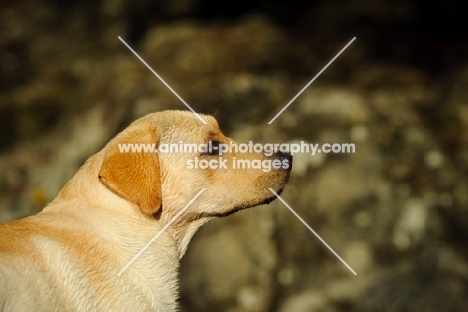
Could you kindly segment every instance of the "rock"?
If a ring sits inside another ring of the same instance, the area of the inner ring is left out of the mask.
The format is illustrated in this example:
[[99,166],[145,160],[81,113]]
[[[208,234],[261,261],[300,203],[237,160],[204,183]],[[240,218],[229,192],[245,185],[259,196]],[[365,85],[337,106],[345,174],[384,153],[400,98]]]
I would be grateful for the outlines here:
[[297,312],[322,312],[329,311],[330,307],[327,300],[323,294],[312,291],[308,291],[292,296],[283,303],[279,309],[280,312],[288,312],[292,311]]

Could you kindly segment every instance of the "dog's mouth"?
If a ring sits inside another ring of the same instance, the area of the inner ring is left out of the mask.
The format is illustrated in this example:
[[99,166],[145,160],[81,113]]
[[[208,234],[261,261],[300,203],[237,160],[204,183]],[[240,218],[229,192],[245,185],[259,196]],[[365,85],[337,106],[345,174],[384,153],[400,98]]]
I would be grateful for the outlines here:
[[[266,199],[259,204],[259,205],[268,204],[275,200],[277,197],[276,195],[272,194],[272,196]],[[279,190],[275,192],[280,196],[283,191],[284,187],[283,187]]]
[[[203,212],[194,214],[190,216],[189,221],[189,222],[198,220],[204,218],[221,218],[229,216],[239,211],[247,209],[253,207],[261,205],[268,204],[275,200],[277,198],[273,193],[272,196],[266,198],[258,202],[255,202],[244,205],[235,206],[234,208],[224,212],[215,213],[211,213]],[[282,188],[275,192],[279,195],[281,194],[284,188],[283,186]]]

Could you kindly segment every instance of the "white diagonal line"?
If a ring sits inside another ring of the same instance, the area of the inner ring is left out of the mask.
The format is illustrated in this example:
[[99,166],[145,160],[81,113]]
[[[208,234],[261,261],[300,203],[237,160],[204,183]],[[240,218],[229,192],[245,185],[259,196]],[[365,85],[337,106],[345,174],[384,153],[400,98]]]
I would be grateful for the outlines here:
[[119,276],[138,258],[155,240],[173,223],[190,205],[201,195],[202,191],[203,193],[206,189],[207,188],[203,188],[187,203],[185,207],[168,222],[151,240],[133,257],[130,262],[126,264],[122,270],[116,275]]
[[335,57],[312,79],[295,97],[291,99],[289,103],[287,103],[284,107],[273,119],[268,122],[268,124],[272,124],[272,122],[290,106],[294,100],[302,94],[305,89],[306,89],[315,81],[318,76],[322,74],[323,70],[324,72],[328,66],[332,64],[345,49],[347,49],[356,38],[355,36]]
[[166,83],[164,79],[151,68],[129,45],[119,36],[118,35],[118,39],[136,56],[153,74],[171,91],[188,109],[194,113],[203,124],[206,124],[205,120],[199,116],[199,114],[194,111],[189,104],[184,101],[170,86],[170,85]]
[[357,273],[339,256],[322,238],[304,221],[287,203],[271,188],[268,189],[288,208],[305,226],[323,243],[340,261],[355,275],[357,275]]

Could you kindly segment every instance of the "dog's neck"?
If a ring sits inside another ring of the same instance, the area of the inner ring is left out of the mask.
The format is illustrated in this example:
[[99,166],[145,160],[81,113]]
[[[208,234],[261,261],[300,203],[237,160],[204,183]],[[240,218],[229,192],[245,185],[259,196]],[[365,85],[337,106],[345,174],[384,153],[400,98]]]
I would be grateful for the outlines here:
[[199,219],[201,220],[194,221],[182,226],[176,225],[170,228],[177,243],[179,259],[183,257],[187,250],[190,241],[198,229],[209,220],[203,219]]

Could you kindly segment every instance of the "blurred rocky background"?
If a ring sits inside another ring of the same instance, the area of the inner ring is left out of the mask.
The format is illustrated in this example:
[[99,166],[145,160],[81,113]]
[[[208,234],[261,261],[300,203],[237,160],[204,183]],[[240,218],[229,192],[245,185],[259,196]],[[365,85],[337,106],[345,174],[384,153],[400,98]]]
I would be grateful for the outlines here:
[[[282,196],[358,273],[355,277],[278,201],[209,223],[196,236],[181,264],[181,311],[278,311],[282,312],[363,311],[407,312],[468,311],[468,26],[468,14],[460,0],[373,1],[369,0],[251,1],[177,0],[172,1],[124,0],[27,0],[17,1],[5,0],[0,3],[0,221],[7,221],[38,212],[51,199],[84,161],[133,120],[152,111],[186,108],[116,37],[121,36],[198,112],[216,115],[224,132],[238,141],[336,143],[351,142],[356,144],[355,154],[295,155],[293,176]],[[355,35],[356,40],[271,126],[266,123]]]

